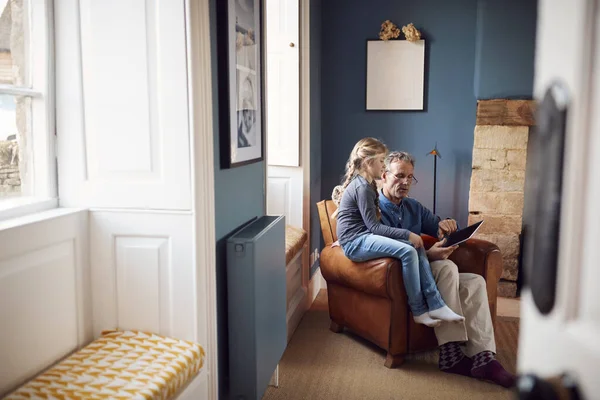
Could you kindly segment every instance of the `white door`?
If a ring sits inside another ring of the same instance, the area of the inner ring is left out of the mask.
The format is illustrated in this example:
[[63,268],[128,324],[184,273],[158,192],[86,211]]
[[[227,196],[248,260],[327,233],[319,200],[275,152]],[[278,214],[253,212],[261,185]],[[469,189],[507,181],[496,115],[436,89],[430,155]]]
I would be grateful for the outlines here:
[[267,160],[269,165],[296,167],[300,166],[299,101],[299,55],[300,47],[298,42],[299,36],[299,0],[266,0],[266,40],[267,44],[266,49],[267,56],[266,65],[267,118],[268,152]]
[[286,215],[286,224],[303,227],[303,169],[300,165],[299,82],[300,67],[299,60],[299,0],[266,0],[266,34],[267,116],[268,149],[267,154],[267,215]]
[[[552,311],[544,316],[534,302],[533,289],[524,289],[522,300],[522,326],[520,336],[518,363],[519,374],[532,373],[545,379],[565,373],[572,375],[584,398],[598,398],[600,387],[598,372],[600,365],[600,271],[596,254],[597,241],[600,236],[600,209],[596,206],[600,193],[600,134],[600,116],[597,112],[600,108],[600,5],[598,0],[539,0],[534,93],[537,100],[541,100],[552,82],[561,82],[567,93],[567,114],[565,134],[564,160],[556,285],[556,297]],[[541,254],[533,254],[533,260],[543,258]],[[540,279],[540,275],[532,275],[530,281]],[[544,225],[537,219],[535,226]],[[540,183],[546,185],[553,183],[549,181]]]
[[75,207],[170,210],[191,210],[191,181],[186,52],[185,1],[164,2],[157,0],[117,1],[63,0],[56,3],[56,40],[58,164],[60,178],[59,195],[62,206]]

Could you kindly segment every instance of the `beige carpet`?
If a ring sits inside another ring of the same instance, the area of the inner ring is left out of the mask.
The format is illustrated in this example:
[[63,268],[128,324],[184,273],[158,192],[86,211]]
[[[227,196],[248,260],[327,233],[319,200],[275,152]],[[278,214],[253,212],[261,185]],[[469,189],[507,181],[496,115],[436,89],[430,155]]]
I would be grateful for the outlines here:
[[[513,393],[509,390],[471,378],[439,372],[437,365],[437,351],[412,355],[400,368],[391,370],[384,367],[385,352],[377,347],[349,333],[336,334],[330,331],[328,313],[321,300],[304,316],[281,360],[279,388],[269,387],[262,400],[281,399],[289,400],[300,399],[400,399],[404,400],[415,399],[514,399]],[[518,319],[510,318],[499,318],[496,330],[498,360],[510,371],[515,373],[518,330]]]

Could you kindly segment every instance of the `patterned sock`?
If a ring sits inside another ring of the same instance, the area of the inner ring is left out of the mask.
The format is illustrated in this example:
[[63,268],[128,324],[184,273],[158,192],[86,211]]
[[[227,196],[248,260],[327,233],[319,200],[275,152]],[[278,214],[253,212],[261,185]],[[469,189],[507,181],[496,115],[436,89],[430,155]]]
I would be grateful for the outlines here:
[[481,352],[476,354],[473,358],[473,368],[478,368],[487,364],[494,360],[495,360],[495,355],[493,352],[489,351],[483,351]]
[[474,355],[474,362],[471,371],[471,375],[476,378],[490,381],[507,388],[514,386],[516,382],[515,376],[505,370],[499,362],[495,358],[495,354],[490,351],[484,351]]
[[439,363],[439,369],[443,371],[451,369],[457,365],[466,357],[463,352],[458,342],[449,342],[440,346]]

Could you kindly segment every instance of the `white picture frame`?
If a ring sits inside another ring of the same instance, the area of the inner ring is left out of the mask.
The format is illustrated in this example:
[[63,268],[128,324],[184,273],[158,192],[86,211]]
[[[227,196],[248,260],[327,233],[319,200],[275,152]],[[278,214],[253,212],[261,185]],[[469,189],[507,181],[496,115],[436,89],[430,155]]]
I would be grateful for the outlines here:
[[425,46],[425,41],[421,40],[413,42],[405,40],[391,40],[387,41],[377,40],[368,40],[367,45],[367,71],[366,94],[366,110],[424,110]]

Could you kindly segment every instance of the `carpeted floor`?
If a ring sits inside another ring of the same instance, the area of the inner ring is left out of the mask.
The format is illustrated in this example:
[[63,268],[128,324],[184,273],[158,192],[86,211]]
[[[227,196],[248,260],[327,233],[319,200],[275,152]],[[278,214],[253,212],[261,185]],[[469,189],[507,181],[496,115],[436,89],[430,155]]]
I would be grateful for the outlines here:
[[[319,298],[303,318],[281,360],[279,388],[269,387],[262,400],[327,399],[371,399],[375,400],[400,399],[405,400],[422,399],[514,399],[513,392],[497,386],[470,378],[440,372],[437,367],[437,351],[412,355],[400,368],[392,370],[384,367],[385,352],[366,341],[347,332],[336,334],[330,331],[326,299],[320,293]],[[498,360],[511,372],[515,373],[519,319],[499,317],[496,330]]]

